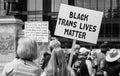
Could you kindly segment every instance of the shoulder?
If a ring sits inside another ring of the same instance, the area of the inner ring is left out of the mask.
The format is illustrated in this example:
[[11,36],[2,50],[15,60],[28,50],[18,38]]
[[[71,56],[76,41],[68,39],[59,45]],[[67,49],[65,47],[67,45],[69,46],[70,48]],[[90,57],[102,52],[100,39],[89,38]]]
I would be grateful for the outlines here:
[[14,59],[14,60],[6,64],[5,67],[10,68],[10,67],[14,67],[18,64],[19,60],[18,59]]
[[84,61],[88,64],[89,63],[91,63],[91,61],[89,60]]
[[4,73],[8,73],[12,71],[13,71],[14,68],[17,67],[18,59],[14,59],[14,60],[8,63],[6,63],[2,72],[2,75]]
[[46,72],[43,72],[43,74],[42,72],[40,76],[47,76]]
[[[27,61],[26,65],[27,63],[26,67],[31,66],[30,67],[30,69],[32,69],[36,71],[36,72],[40,72],[41,73],[43,71],[41,67],[34,62],[31,62]],[[27,66],[27,65],[28,65],[29,66]]]
[[105,54],[104,54],[100,52],[101,53],[97,53],[97,57],[100,58],[104,58],[105,56]]
[[68,70],[70,74],[68,75],[72,76],[75,76],[75,74],[72,68],[71,67],[67,67]]
[[45,69],[44,72],[42,72],[40,76],[54,76],[53,73],[47,72]]
[[85,62],[87,66],[90,66],[88,67],[92,66],[92,62],[90,60],[86,60]]

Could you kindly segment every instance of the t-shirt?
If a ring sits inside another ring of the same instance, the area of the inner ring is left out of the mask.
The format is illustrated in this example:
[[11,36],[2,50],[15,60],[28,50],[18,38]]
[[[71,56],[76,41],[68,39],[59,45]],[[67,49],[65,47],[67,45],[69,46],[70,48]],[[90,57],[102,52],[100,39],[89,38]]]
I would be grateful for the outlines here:
[[113,62],[109,62],[105,61],[104,64],[103,70],[106,71],[108,76],[119,76],[120,68],[120,63],[116,62],[118,61]]

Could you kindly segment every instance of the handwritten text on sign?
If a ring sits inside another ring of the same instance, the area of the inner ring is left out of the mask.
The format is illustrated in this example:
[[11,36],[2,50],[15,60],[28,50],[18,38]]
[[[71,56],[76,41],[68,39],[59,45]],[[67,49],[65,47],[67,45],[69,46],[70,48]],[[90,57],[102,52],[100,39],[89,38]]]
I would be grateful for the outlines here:
[[91,10],[78,7],[71,6],[63,4],[62,3],[60,8],[58,17],[55,31],[55,35],[61,36],[69,38],[78,40],[92,43],[96,43],[97,41],[98,36],[101,23],[103,14],[103,12],[100,12]]
[[25,22],[25,36],[28,37],[29,37],[36,40],[38,42],[48,42],[48,22],[40,22],[36,21],[38,22]]

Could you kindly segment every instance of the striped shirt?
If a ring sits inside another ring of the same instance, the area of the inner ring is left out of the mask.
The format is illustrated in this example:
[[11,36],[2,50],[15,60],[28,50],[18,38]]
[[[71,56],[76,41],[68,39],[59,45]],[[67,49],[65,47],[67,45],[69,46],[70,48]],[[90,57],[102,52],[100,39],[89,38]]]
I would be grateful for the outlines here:
[[14,59],[13,61],[5,65],[4,70],[3,68],[2,76],[40,76],[40,75],[42,71],[42,69],[33,62],[28,61],[24,61],[20,59]]

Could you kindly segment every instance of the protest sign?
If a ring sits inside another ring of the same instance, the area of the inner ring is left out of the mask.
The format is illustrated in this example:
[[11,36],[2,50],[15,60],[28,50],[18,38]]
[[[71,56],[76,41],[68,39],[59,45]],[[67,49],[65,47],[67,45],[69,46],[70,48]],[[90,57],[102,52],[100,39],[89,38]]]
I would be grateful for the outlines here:
[[103,13],[103,12],[96,11],[83,8],[72,6],[64,4],[61,4],[58,16],[56,27],[55,31],[55,35],[64,37],[68,38],[82,41],[96,44],[97,42],[97,40],[99,32],[102,19]]
[[55,30],[55,35],[64,37],[68,38],[73,39],[72,50],[69,61],[69,64],[67,65],[71,66],[72,59],[73,55],[74,45],[76,44],[76,40],[83,41],[83,42],[87,42],[96,44],[97,42],[99,32],[102,19],[103,13],[103,12],[96,11],[83,8],[79,7],[72,6],[64,4],[61,4],[59,11],[57,22]]
[[36,40],[38,42],[48,42],[48,22],[46,21],[43,22],[41,21],[42,22],[38,21],[31,22],[33,21],[29,22],[25,22],[25,26],[24,35],[25,37],[29,37]]

